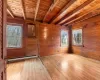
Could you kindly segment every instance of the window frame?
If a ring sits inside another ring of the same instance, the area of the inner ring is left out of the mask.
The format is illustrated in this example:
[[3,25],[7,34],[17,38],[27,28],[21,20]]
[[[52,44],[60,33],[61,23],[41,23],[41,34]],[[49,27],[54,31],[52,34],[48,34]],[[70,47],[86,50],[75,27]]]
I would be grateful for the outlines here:
[[[68,47],[69,45],[69,32],[68,30],[61,30],[60,35],[60,46],[63,47]],[[62,32],[67,32],[68,36],[68,41],[67,42],[68,44],[66,45],[62,45]]]
[[[7,25],[18,26],[22,27],[21,28],[21,32],[22,30],[21,35],[21,46],[19,47],[7,47],[7,34],[6,37],[6,48],[9,49],[18,49],[23,48],[23,24],[11,23],[7,23]],[[7,26],[6,25],[6,27],[7,27]]]
[[[81,47],[85,45],[83,45],[84,39],[83,28],[78,28],[80,29],[73,29],[72,32],[72,45],[75,46]],[[82,30],[82,44],[78,45],[74,44],[73,41],[73,31],[75,31],[76,30]]]

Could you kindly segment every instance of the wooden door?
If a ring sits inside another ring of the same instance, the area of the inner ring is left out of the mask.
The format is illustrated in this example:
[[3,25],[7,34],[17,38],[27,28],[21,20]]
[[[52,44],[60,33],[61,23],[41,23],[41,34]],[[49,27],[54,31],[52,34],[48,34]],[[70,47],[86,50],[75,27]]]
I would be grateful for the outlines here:
[[37,39],[31,38],[27,38],[26,45],[26,55],[24,56],[38,56],[38,46]]
[[5,37],[6,37],[5,33],[6,19],[6,6],[5,5],[6,1],[4,0],[0,0],[0,80],[6,80],[6,63],[5,59],[6,55],[6,51],[5,44],[6,44],[5,41],[6,43]]
[[[27,27],[26,26],[26,31],[25,31],[27,35],[26,44],[26,52],[25,56],[38,56],[38,41],[36,37],[37,37],[37,32],[38,28],[37,30],[35,26],[37,25],[34,25],[30,26],[26,25]],[[34,30],[29,30],[32,29]],[[33,35],[34,34],[36,35]]]

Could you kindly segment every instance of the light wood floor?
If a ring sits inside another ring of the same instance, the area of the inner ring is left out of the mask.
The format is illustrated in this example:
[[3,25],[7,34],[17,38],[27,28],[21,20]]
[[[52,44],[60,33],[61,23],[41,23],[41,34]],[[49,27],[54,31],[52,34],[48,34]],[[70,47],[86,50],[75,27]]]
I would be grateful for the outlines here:
[[7,80],[100,80],[100,62],[98,61],[86,58],[76,55],[67,54],[63,54],[61,55],[57,55],[42,57],[40,59],[38,58],[31,59],[19,62],[13,63],[8,64],[7,67]]

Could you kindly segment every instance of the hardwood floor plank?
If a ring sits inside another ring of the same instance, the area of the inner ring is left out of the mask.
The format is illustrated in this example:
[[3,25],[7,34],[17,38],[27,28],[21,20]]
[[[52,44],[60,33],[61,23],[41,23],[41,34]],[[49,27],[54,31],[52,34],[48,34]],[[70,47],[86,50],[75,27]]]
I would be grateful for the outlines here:
[[44,67],[42,63],[39,59],[36,59],[35,70],[36,79],[34,80],[52,80],[50,76]]
[[[71,68],[71,71],[72,69],[76,76],[76,73],[78,78],[78,79],[74,77],[73,76],[74,80],[79,80],[77,79],[81,80],[79,79],[84,80],[84,79],[87,80],[99,80],[100,78],[100,63],[98,64],[94,62],[88,60],[88,58],[80,57],[82,56],[72,55],[59,55],[61,56],[57,55],[59,56],[54,56],[48,57],[53,60],[53,59],[56,60],[55,64],[58,62],[60,68],[63,64],[64,66],[67,62],[70,71]],[[66,75],[71,74],[69,73],[67,74],[67,71],[66,74]],[[65,68],[66,69],[66,65]],[[63,70],[65,71],[67,70],[65,70]]]
[[17,63],[8,64],[7,67],[7,80],[21,80],[20,77],[21,77],[21,73],[23,66],[23,62],[15,62]]
[[35,58],[34,60],[32,59],[28,60],[27,59],[24,63],[24,64],[21,74],[21,80],[35,80]]
[[48,58],[50,63],[54,65],[59,71],[61,73],[69,80],[74,80],[72,79],[81,80],[81,79],[78,75],[78,78],[74,72],[73,74],[73,70],[72,70],[70,65],[69,67],[67,62],[62,62],[61,66],[59,62],[55,60],[50,56],[51,57],[46,57]]
[[7,65],[7,80],[100,80],[100,61],[95,60],[83,57],[78,55],[70,54],[58,54],[60,55],[55,55],[43,57],[38,58],[30,59],[27,60],[14,63],[11,63]]
[[7,71],[7,77],[8,75],[7,80],[52,80],[48,72],[42,63],[39,58],[34,58],[36,59],[32,59],[26,60],[21,63],[16,63],[12,64],[14,63],[8,64]]
[[68,80],[68,79],[64,77],[64,75],[59,72],[60,71],[56,69],[54,65],[50,63],[48,59],[46,57],[42,57],[39,59],[41,59],[44,65],[47,69],[52,79],[53,80]]

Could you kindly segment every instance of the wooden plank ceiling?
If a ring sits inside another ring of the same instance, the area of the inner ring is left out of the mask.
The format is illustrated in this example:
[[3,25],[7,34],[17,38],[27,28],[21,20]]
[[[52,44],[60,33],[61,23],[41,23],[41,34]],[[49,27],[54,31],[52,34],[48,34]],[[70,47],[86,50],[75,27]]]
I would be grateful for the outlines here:
[[96,15],[99,15],[100,13],[100,0],[7,0],[7,13],[13,18],[17,17],[21,17],[25,19],[26,21],[26,19],[30,19],[35,21],[39,21],[49,23],[55,24],[66,25],[74,23],[85,20]]

